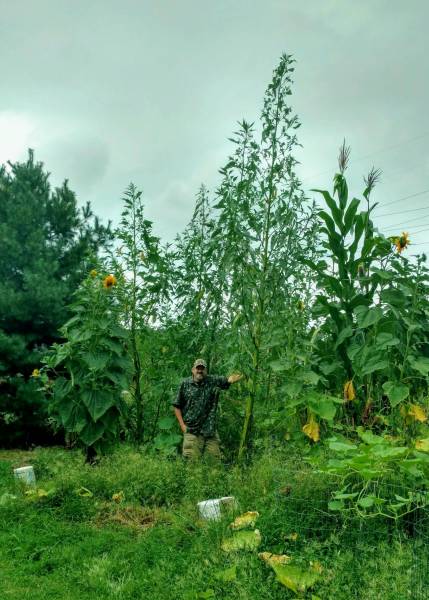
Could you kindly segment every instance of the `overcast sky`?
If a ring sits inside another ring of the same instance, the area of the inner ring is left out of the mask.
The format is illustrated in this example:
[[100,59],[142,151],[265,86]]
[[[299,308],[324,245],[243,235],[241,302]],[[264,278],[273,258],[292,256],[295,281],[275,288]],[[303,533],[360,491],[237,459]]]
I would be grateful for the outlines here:
[[182,230],[191,217],[195,195],[202,182],[213,190],[219,181],[218,171],[233,148],[227,139],[243,117],[251,121],[259,119],[264,91],[282,53],[293,54],[297,61],[291,103],[303,126],[297,132],[303,148],[295,153],[305,191],[313,187],[331,188],[339,148],[344,137],[352,150],[348,176],[352,194],[360,197],[364,187],[362,179],[373,165],[384,172],[372,198],[380,202],[377,221],[388,235],[406,229],[418,251],[429,251],[429,96],[429,3],[425,0],[210,0],[14,0],[0,0],[0,163],[25,159],[28,147],[35,148],[36,159],[43,161],[55,186],[67,177],[81,204],[90,200],[97,215],[117,223],[121,209],[121,194],[131,180],[143,191],[149,219],[153,220],[156,233],[166,241]]

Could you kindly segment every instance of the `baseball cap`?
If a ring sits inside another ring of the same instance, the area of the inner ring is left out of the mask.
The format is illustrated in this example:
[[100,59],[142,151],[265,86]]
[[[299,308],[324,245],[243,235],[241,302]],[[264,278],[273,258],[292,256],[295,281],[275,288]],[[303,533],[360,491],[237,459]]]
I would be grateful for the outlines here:
[[205,360],[201,358],[199,358],[195,360],[193,367],[195,368],[199,366],[204,366],[202,367],[207,368],[207,365]]

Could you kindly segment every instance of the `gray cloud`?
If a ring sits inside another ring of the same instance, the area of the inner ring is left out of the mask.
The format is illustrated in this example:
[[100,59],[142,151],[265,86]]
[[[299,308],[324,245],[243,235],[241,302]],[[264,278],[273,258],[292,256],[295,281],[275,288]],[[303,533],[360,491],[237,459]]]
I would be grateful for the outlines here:
[[[428,100],[429,45],[426,32],[429,8],[425,1],[340,2],[336,0],[282,1],[173,0],[69,2],[65,0],[20,4],[0,1],[0,58],[1,74],[0,115],[12,112],[35,125],[22,127],[22,156],[30,145],[56,179],[67,177],[82,203],[90,199],[98,215],[117,221],[121,209],[120,196],[130,180],[144,190],[148,216],[154,220],[157,233],[170,240],[191,217],[195,195],[201,182],[214,189],[218,181],[217,171],[232,149],[227,141],[239,119],[258,120],[266,85],[282,51],[292,53],[297,61],[291,102],[303,125],[298,132],[303,148],[296,151],[305,188],[331,186],[338,150],[344,136],[353,149],[349,173],[351,192],[358,196],[363,188],[362,178],[374,164],[385,172],[375,196],[381,204],[428,188],[429,137]],[[428,206],[421,220],[429,225],[429,194],[395,205],[399,209]],[[2,135],[0,117],[0,158],[16,151],[17,141]],[[397,223],[397,216],[379,218],[381,226]],[[424,233],[416,235],[416,241],[426,241]]]

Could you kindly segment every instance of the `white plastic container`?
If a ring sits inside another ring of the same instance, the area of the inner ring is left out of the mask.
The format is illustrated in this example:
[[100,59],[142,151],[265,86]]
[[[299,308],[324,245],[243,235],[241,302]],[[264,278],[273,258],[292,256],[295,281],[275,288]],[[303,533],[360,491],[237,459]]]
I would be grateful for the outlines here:
[[235,507],[235,499],[232,495],[227,497],[224,497],[215,499],[211,499],[199,502],[197,504],[201,518],[208,520],[218,520],[222,517],[221,507],[224,506],[231,507],[231,508]]
[[27,466],[15,469],[14,470],[14,474],[17,479],[21,480],[24,484],[35,486],[36,484],[36,480],[33,466]]

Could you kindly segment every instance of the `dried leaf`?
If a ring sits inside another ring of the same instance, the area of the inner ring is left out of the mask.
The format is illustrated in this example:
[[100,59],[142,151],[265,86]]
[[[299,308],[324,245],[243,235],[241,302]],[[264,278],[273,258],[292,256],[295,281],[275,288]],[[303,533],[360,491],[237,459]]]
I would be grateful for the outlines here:
[[351,379],[344,384],[344,400],[346,401],[350,401],[354,400],[356,396],[355,393],[353,382]]
[[276,555],[269,552],[262,552],[258,553],[258,557],[265,562],[270,566],[279,565],[283,565],[287,564],[292,560],[290,556],[284,555]]
[[418,450],[425,452],[429,452],[429,438],[425,438],[425,439],[416,440],[415,444],[415,448]]
[[312,414],[307,424],[303,426],[302,430],[305,434],[306,435],[315,442],[318,442],[320,439],[320,431],[318,423],[315,420],[313,415]]
[[257,519],[259,517],[259,513],[256,511],[249,511],[235,518],[235,520],[228,526],[234,530],[239,530],[243,529],[247,527],[254,527]]
[[427,421],[427,417],[424,410],[421,406],[413,404],[411,404],[408,413],[408,415],[413,417],[416,421],[423,422]]

